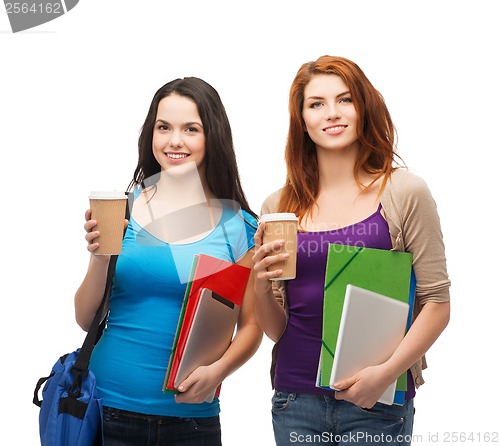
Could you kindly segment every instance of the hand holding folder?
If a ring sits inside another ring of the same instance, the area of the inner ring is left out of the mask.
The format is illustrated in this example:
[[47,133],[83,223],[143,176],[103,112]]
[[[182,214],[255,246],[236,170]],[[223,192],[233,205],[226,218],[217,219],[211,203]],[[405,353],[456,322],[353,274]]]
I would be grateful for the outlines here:
[[[223,355],[230,343],[250,274],[251,269],[203,254],[195,257],[191,273],[191,278],[187,285],[178,325],[170,357],[163,388],[164,392],[177,391],[177,386],[197,367],[213,363]],[[212,400],[213,396],[207,400]]]

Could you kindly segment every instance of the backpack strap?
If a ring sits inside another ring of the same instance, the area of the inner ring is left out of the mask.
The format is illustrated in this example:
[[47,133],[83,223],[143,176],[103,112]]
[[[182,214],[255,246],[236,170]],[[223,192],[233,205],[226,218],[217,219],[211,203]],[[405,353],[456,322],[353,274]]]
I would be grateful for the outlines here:
[[[116,266],[118,255],[112,255],[108,267],[106,282],[103,298],[90,327],[74,365],[71,369],[82,372],[83,376],[87,375],[88,371],[88,367],[93,348],[96,345],[100,338],[106,322],[105,311],[107,311],[109,298],[111,293],[113,278]],[[125,218],[130,219],[130,198],[131,193],[127,192],[126,193],[129,199],[129,203],[126,207],[126,213]],[[123,234],[125,236],[126,229],[125,227]]]
[[102,333],[102,329],[104,328],[105,320],[103,320],[104,313],[111,291],[113,278],[118,256],[116,255],[112,255],[108,267],[106,283],[104,294],[102,301],[95,315],[89,330],[88,331],[86,337],[73,367],[74,370],[79,370],[87,374],[89,364],[92,351],[94,347],[97,343]]

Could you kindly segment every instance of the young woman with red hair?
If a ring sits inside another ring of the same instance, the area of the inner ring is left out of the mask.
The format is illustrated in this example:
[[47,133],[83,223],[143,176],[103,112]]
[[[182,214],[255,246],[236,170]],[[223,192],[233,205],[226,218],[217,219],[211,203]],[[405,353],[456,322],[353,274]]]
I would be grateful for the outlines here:
[[[449,285],[443,239],[435,203],[424,181],[403,167],[396,152],[396,131],[383,98],[355,63],[342,57],[322,56],[316,61],[302,64],[291,86],[289,103],[290,123],[285,155],[287,170],[285,185],[265,200],[261,213],[294,212],[299,219],[297,275],[295,280],[279,281],[281,271],[268,272],[269,266],[282,260],[287,254],[271,254],[283,241],[262,244],[263,223],[255,234],[256,248],[254,264],[258,319],[269,338],[276,342],[273,354],[272,378],[275,391],[272,404],[273,422],[276,444],[280,446],[303,441],[322,443],[347,444],[355,439],[357,444],[410,444],[412,434],[415,389],[423,383],[422,370],[425,366],[424,355],[445,328],[450,314]],[[316,387],[316,381],[322,333],[323,291],[328,244],[337,243],[413,253],[413,268],[416,279],[415,306],[411,328],[391,358],[383,364],[365,369],[350,378],[336,384],[337,391]],[[404,405],[387,405],[377,402],[389,384],[406,371],[408,383]]]

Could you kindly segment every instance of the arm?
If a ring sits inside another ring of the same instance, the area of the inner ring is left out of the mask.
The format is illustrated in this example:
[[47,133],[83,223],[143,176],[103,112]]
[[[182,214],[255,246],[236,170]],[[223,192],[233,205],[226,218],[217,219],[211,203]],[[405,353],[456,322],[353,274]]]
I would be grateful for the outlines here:
[[75,317],[78,324],[83,330],[88,331],[96,312],[100,306],[105,289],[107,273],[110,257],[108,256],[98,256],[93,253],[98,248],[98,243],[93,243],[93,240],[99,235],[99,231],[91,231],[96,224],[96,220],[91,220],[91,211],[87,210],[85,214],[86,222],[84,226],[86,233],[85,237],[88,243],[87,249],[91,253],[91,257],[86,275],[82,283],[76,292],[74,301],[75,309]]
[[389,210],[394,203],[392,215],[401,214],[401,232],[405,250],[413,253],[413,267],[416,275],[417,283],[415,309],[415,318],[410,329],[394,354],[385,364],[368,368],[339,384],[345,390],[337,393],[337,399],[346,399],[364,407],[372,407],[390,383],[419,360],[431,346],[448,324],[450,314],[449,291],[450,282],[447,275],[445,251],[437,208],[430,192],[424,181],[413,175],[399,175],[396,193],[388,191],[390,196],[386,203]]
[[[200,403],[228,376],[240,367],[252,357],[260,345],[262,338],[262,332],[255,315],[254,275],[252,271],[248,282],[239,316],[237,331],[228,349],[220,359],[209,366],[198,367],[177,389],[182,392],[175,396],[178,403]],[[251,258],[253,254],[252,249],[237,263],[250,268],[252,264]]]
[[282,274],[282,270],[270,272],[266,270],[269,266],[286,258],[289,254],[271,255],[268,254],[284,243],[284,240],[268,243],[262,246],[262,237],[265,223],[260,223],[254,237],[256,253],[253,257],[255,278],[256,313],[257,318],[263,330],[270,339],[275,342],[280,338],[286,327],[287,319],[283,306],[279,304],[276,294],[280,292],[273,288],[271,278],[277,278]]

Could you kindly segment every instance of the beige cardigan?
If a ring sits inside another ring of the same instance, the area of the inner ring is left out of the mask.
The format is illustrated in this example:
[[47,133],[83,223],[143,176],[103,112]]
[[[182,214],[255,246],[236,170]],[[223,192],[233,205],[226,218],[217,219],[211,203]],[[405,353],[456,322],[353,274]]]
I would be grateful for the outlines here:
[[[424,304],[428,302],[446,302],[450,300],[449,288],[450,284],[447,272],[444,243],[435,202],[425,182],[418,176],[404,169],[397,169],[391,176],[381,196],[382,214],[388,223],[392,242],[393,250],[413,253],[413,266],[416,278],[416,295],[413,319],[417,317]],[[417,389],[424,382],[421,371],[427,367],[424,355],[410,369]],[[262,214],[276,212],[281,190],[277,190],[264,201],[262,208]],[[275,296],[286,309],[286,290],[284,281],[273,281],[273,289]],[[274,378],[276,343],[273,350],[273,362],[271,368],[271,377]]]

